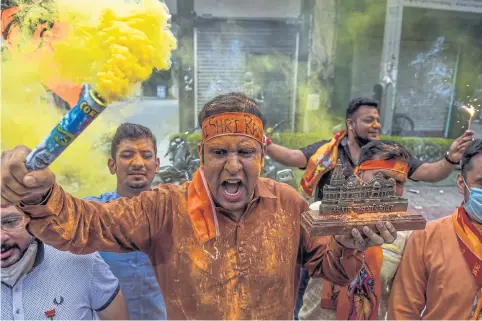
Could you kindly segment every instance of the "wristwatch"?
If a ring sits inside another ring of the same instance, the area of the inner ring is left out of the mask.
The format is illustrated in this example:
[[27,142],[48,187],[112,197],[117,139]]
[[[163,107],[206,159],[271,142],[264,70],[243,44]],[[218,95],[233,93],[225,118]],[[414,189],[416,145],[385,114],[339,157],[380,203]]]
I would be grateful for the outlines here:
[[453,165],[456,165],[460,162],[456,162],[452,161],[449,157],[449,153],[448,151],[445,155],[445,160],[449,163]]

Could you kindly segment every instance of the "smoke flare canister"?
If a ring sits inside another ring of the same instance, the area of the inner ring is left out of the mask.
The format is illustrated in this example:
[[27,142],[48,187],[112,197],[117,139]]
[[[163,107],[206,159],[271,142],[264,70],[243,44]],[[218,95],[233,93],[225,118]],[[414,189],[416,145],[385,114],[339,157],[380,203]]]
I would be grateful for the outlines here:
[[26,158],[26,166],[29,171],[44,169],[49,166],[90,124],[101,112],[105,109],[106,105],[96,92],[87,85],[83,85],[79,100],[75,106],[67,113],[50,133]]

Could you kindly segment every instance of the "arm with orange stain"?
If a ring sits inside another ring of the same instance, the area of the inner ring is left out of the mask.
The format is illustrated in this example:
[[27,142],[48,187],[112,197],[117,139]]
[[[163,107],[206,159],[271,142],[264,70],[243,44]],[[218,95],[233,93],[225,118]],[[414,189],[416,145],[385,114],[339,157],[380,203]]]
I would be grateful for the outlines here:
[[[301,232],[301,239],[302,249],[301,260],[303,267],[309,271],[311,277],[316,278],[322,278],[330,281],[338,285],[347,285],[350,281],[356,277],[362,266],[363,258],[363,252],[352,249],[346,248],[339,244],[333,237],[325,236],[310,236],[302,227]],[[308,204],[302,199],[303,203],[301,212],[309,211]]]
[[78,254],[88,254],[96,251],[117,252],[124,252],[140,250],[146,253],[150,252],[153,236],[165,235],[164,230],[167,230],[169,216],[165,214],[170,193],[167,188],[160,188],[142,193],[138,196],[130,199],[122,198],[106,203],[100,203],[93,201],[87,201],[76,198],[64,191],[60,186],[55,184],[47,201],[42,205],[23,205],[19,208],[31,217],[28,228],[31,233],[44,242],[60,250],[67,251]]

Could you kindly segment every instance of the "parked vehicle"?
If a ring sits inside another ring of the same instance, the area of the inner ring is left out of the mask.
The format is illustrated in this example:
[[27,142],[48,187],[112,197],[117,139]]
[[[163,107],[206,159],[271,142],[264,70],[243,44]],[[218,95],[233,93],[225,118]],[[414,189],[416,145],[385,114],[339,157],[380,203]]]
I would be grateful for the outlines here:
[[[296,189],[296,180],[293,171],[289,168],[282,165],[274,161],[266,154],[264,158],[264,167],[261,176],[264,177],[270,178],[276,181],[285,183],[290,185]],[[275,135],[279,135],[279,131],[284,121],[282,121],[272,126],[274,127],[266,129],[266,137],[272,137],[274,133]]]
[[193,173],[200,167],[200,161],[197,155],[192,153],[187,141],[187,136],[196,131],[199,128],[194,128],[187,131],[180,136],[175,137],[170,141],[168,149],[164,157],[170,156],[169,157],[170,164],[161,166],[160,169],[153,182],[153,186],[157,186],[159,184],[182,184],[183,182],[191,180]]
[[395,114],[393,119],[392,128],[392,135],[397,136],[405,136],[410,134],[413,133],[414,129],[414,123],[412,119],[406,114]]

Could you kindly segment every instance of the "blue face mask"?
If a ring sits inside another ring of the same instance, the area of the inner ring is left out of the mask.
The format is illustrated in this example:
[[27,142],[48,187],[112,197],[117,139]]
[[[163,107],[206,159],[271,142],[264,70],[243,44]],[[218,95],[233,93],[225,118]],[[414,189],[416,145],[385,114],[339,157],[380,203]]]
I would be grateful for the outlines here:
[[464,179],[464,183],[466,187],[470,192],[469,200],[464,204],[464,207],[466,211],[470,218],[479,223],[482,224],[482,189],[473,187],[469,189]]

